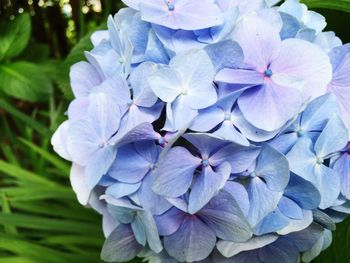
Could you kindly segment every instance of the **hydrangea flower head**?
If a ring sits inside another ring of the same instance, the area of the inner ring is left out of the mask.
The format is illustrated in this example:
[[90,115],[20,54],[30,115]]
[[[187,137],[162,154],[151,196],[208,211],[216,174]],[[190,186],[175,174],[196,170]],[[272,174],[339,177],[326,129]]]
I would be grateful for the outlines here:
[[72,162],[70,180],[79,202],[96,210],[103,218],[103,228],[106,240],[100,257],[107,262],[125,262],[139,256],[149,262],[200,262],[204,263],[231,262],[263,263],[268,262],[310,262],[330,245],[335,224],[345,219],[350,212],[350,132],[350,80],[350,44],[343,45],[333,32],[324,32],[325,19],[296,0],[287,0],[278,7],[273,6],[280,1],[250,0],[245,1],[227,0],[123,0],[129,7],[108,18],[108,29],[96,32],[90,37],[95,48],[85,53],[86,60],[72,66],[70,75],[74,98],[67,110],[67,120],[61,124],[52,138],[53,149],[62,157]]

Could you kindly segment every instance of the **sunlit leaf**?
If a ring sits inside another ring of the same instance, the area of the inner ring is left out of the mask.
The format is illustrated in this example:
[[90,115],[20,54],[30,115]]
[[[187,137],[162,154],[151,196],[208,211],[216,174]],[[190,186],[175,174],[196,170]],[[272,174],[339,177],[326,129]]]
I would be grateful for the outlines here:
[[38,65],[31,63],[22,61],[20,62],[15,62],[10,64],[6,64],[0,65],[0,89],[5,93],[16,98],[35,102],[36,101],[40,101],[47,100],[51,92],[52,94],[52,84],[49,78],[44,74],[42,69]]
[[302,0],[301,2],[305,3],[308,7],[313,8],[319,8],[332,9],[341,11],[350,12],[350,0]]
[[20,54],[24,50],[28,43],[30,38],[31,30],[31,22],[29,14],[26,13],[16,17],[14,20],[0,23],[0,60],[11,58],[16,56]]

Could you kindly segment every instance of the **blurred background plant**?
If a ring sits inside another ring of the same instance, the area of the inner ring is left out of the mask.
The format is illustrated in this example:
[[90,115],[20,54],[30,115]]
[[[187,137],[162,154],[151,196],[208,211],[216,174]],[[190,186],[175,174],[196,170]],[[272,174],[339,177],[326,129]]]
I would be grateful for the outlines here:
[[[101,230],[100,216],[78,204],[69,184],[69,165],[53,153],[50,143],[51,134],[65,118],[64,113],[72,96],[69,83],[69,69],[72,64],[84,59],[83,51],[92,49],[89,39],[91,33],[98,28],[105,28],[105,22],[109,14],[113,14],[123,6],[120,0],[0,0],[0,184],[0,263],[51,263],[100,262],[99,254],[104,239]],[[312,8],[323,8],[317,10],[326,16],[329,23],[328,30],[334,30],[346,42],[350,42],[350,34],[346,26],[350,20],[350,0],[303,0]],[[350,263],[350,219],[338,226],[332,246],[317,259],[317,263]]]

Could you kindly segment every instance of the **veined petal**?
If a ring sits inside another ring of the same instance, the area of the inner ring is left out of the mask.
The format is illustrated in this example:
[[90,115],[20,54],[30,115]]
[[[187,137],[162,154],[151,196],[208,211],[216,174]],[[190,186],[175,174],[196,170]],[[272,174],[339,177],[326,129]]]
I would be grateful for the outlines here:
[[70,70],[70,79],[73,92],[76,98],[89,96],[88,95],[90,94],[92,88],[100,84],[102,81],[96,69],[90,64],[86,62],[80,62],[73,65]]
[[189,151],[182,147],[176,147],[171,149],[166,156],[159,165],[159,166],[156,172],[156,176],[154,180],[153,189],[158,194],[169,197],[177,197],[182,195],[187,191],[191,184],[195,169],[201,164],[201,159],[193,156]]
[[254,86],[263,84],[264,80],[264,76],[263,73],[258,72],[254,70],[234,69],[228,68],[224,68],[216,75],[215,80],[219,82],[221,82],[233,84],[239,84],[254,85]]
[[105,192],[108,195],[112,196],[117,199],[120,198],[130,195],[134,193],[140,188],[141,184],[141,183],[132,184],[116,182],[115,183],[108,187]]
[[199,152],[202,156],[202,158],[208,158],[211,154],[219,149],[224,146],[228,144],[229,143],[211,134],[203,133],[187,133],[183,135],[183,137],[197,148]]
[[224,241],[222,240],[217,243],[217,248],[223,256],[227,257],[228,258],[236,255],[242,252],[256,249],[264,247],[272,243],[278,239],[278,235],[271,234],[267,235],[254,237],[247,241],[242,243],[235,242],[229,241]]
[[200,5],[189,0],[179,0],[169,2],[173,4],[174,10],[170,9],[166,2],[159,0],[154,0],[146,2],[141,2],[139,6],[141,14],[143,20],[156,24],[162,25],[169,28],[174,29],[195,30],[219,25],[223,23],[223,14],[215,3],[210,0],[203,0]]
[[86,184],[85,173],[84,167],[80,166],[77,164],[73,163],[71,168],[70,175],[70,181],[73,189],[77,196],[79,203],[83,205],[87,205],[91,193]]
[[217,151],[217,152],[210,157],[210,162],[214,167],[226,161],[230,163],[231,167],[231,173],[240,173],[249,168],[253,163],[256,159],[260,152],[260,148],[253,146],[247,147],[241,146],[234,144],[230,144]]
[[222,191],[212,199],[198,214],[199,217],[212,229],[213,229],[217,236],[222,239],[227,240],[239,242],[244,242],[252,237],[252,231],[250,226],[239,206],[233,197],[228,192]]
[[298,39],[287,39],[282,42],[281,51],[277,59],[272,62],[270,69],[277,74],[284,74],[302,79],[304,80],[305,84],[303,91],[305,99],[318,97],[326,93],[327,87],[332,78],[332,68],[327,54],[310,42]]
[[179,73],[175,69],[164,67],[158,70],[154,73],[148,78],[148,82],[150,86],[153,91],[159,98],[165,102],[173,102],[177,96],[181,94],[184,84]]
[[193,121],[190,127],[191,130],[201,132],[205,132],[209,131],[218,125],[224,120],[225,114],[221,109],[215,106],[213,106],[199,111],[197,116]]
[[250,144],[249,142],[244,135],[243,135],[236,129],[231,121],[224,121],[218,130],[216,130],[213,134],[225,140],[230,141],[239,145],[245,146],[249,146]]
[[246,120],[256,127],[266,131],[274,131],[280,128],[284,125],[291,119],[297,115],[301,109],[302,105],[302,99],[300,91],[293,87],[287,87],[278,85],[270,81],[261,86],[254,87],[247,90],[239,97],[238,104],[241,111]]
[[169,254],[171,256],[182,262],[186,261],[188,262],[199,261],[204,259],[209,256],[215,246],[216,242],[216,236],[214,231],[195,216],[187,216],[178,230],[173,234],[169,236],[164,236],[164,245],[166,250]]
[[118,149],[118,152],[115,160],[108,172],[109,176],[119,181],[126,183],[137,183],[149,172],[150,168],[150,163],[141,156],[140,156],[133,145],[128,145]]
[[224,186],[230,175],[231,169],[230,165],[227,162],[222,164],[217,168],[215,173],[210,166],[206,167],[202,169],[202,173],[197,176],[194,180],[189,199],[189,203],[188,210],[190,214],[194,214],[204,207]]
[[137,242],[135,238],[132,230],[129,225],[120,224],[109,236],[106,240],[103,246],[101,254],[102,259],[108,262],[126,262],[131,260],[141,251],[143,247],[139,244]]
[[350,156],[348,153],[344,153],[334,164],[334,165],[333,169],[340,175],[341,189],[341,193],[348,199],[350,199]]
[[157,216],[155,216],[155,219],[157,226],[160,235],[164,236],[168,236],[173,234],[179,229],[182,224],[186,214],[182,211],[176,208],[177,207],[173,207],[161,215]]
[[324,165],[317,165],[315,169],[315,185],[320,192],[321,194],[321,201],[319,206],[322,210],[328,208],[333,205],[333,204],[339,196],[341,187],[340,184],[340,178],[338,174],[332,169],[329,168]]
[[277,191],[283,191],[287,185],[289,181],[289,166],[288,161],[285,156],[267,144],[265,144],[262,149],[260,154],[257,160],[257,164],[255,172],[260,177],[264,178],[267,186],[270,190]]
[[345,147],[348,142],[348,132],[343,122],[339,117],[335,115],[335,116],[331,118],[322,132],[316,142],[314,148],[316,153],[318,157],[325,157],[329,154],[334,153],[341,150]]
[[249,221],[252,226],[256,226],[263,218],[276,209],[278,203],[282,196],[282,192],[277,192],[269,190],[264,182],[260,178],[256,177],[251,179],[248,185],[247,189],[249,197],[250,203],[250,208],[248,218]]
[[244,56],[244,63],[251,68],[259,71],[263,72],[270,63],[278,56],[280,49],[281,45],[281,41],[278,30],[270,24],[264,20],[255,16],[251,16],[242,19],[241,21],[236,27],[232,35],[233,39],[239,43],[243,50]]
[[308,138],[301,138],[290,151],[287,155],[287,159],[288,159],[291,171],[306,180],[312,183],[315,183],[315,176],[314,169],[317,162],[317,158],[313,152],[313,148],[312,141]]
[[292,174],[290,178],[290,180],[284,192],[284,196],[285,196],[296,202],[301,208],[309,210],[317,208],[319,206],[320,200],[321,197],[319,192],[315,186],[310,182],[294,174]]

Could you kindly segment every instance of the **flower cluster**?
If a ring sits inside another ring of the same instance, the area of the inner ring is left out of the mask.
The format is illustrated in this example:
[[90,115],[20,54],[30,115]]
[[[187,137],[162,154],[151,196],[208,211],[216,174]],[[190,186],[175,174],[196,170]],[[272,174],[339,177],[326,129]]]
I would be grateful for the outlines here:
[[103,227],[106,237],[101,257],[107,262],[125,262],[137,256],[153,262],[247,262],[251,263],[274,262],[294,263],[300,261],[309,262],[330,245],[335,224],[343,220],[350,212],[350,148],[349,139],[350,117],[350,45],[343,45],[333,32],[323,32],[326,25],[324,17],[308,9],[297,0],[288,0],[279,6],[274,6],[278,0],[123,0],[129,6],[108,19],[108,30],[95,32],[91,38],[94,48],[85,54],[87,62],[80,62],[72,66],[70,75],[74,98],[67,111],[68,119],[58,129],[51,140],[55,150],[63,158],[72,161],[70,180],[80,203],[92,207],[103,215]]

